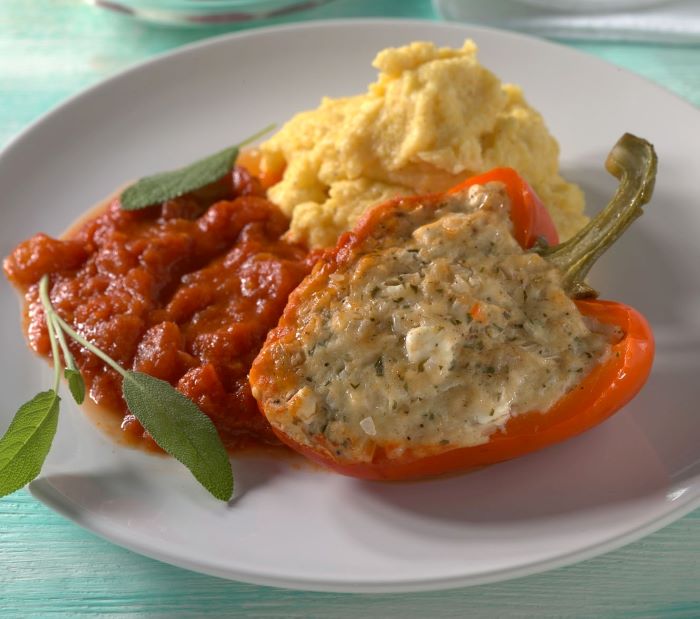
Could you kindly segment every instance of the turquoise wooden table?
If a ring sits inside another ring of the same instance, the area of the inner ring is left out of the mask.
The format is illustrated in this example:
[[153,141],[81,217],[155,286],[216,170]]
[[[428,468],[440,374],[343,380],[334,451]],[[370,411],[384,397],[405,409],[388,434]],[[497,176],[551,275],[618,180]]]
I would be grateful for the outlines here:
[[[0,617],[48,617],[85,615],[111,617],[198,617],[202,616],[273,617],[535,617],[700,617],[700,510],[651,536],[605,556],[551,572],[504,583],[435,593],[388,595],[323,594],[282,590],[225,581],[189,572],[141,557],[104,541],[70,523],[22,491],[0,500]],[[143,58],[223,31],[219,29],[178,29],[149,27],[87,7],[79,0],[1,0],[0,5],[0,146],[60,100]],[[700,106],[700,47],[641,44],[577,43],[573,46],[641,74]],[[394,16],[436,18],[429,0],[339,0],[309,14],[309,18],[348,16]]]

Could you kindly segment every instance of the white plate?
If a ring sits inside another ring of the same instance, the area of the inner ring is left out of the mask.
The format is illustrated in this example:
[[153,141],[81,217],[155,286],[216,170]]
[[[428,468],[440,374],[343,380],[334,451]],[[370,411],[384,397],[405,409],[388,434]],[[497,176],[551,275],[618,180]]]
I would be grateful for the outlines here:
[[[594,280],[605,296],[629,302],[650,317],[659,342],[653,375],[640,397],[614,418],[585,435],[520,459],[457,478],[410,484],[368,483],[262,458],[235,460],[236,498],[229,506],[215,502],[174,462],[116,446],[100,434],[65,398],[58,436],[41,479],[32,484],[33,495],[79,524],[136,552],[194,570],[238,580],[305,589],[368,592],[433,589],[495,581],[560,566],[618,547],[682,516],[700,503],[700,380],[700,212],[697,208],[700,125],[699,111],[655,85],[576,51],[527,37],[491,30],[417,21],[343,21],[255,31],[208,41],[145,63],[91,89],[50,113],[19,137],[0,157],[0,186],[3,190],[1,252],[40,229],[57,235],[70,221],[128,179],[181,164],[235,142],[272,121],[282,122],[295,112],[315,106],[322,94],[336,96],[362,92],[375,75],[370,63],[377,49],[421,39],[458,47],[467,36],[479,42],[481,61],[506,80],[520,83],[560,140],[564,173],[584,186],[591,206],[605,200],[615,185],[601,167],[608,150],[624,130],[642,135],[655,143],[661,160],[656,195],[647,213],[596,269]],[[0,385],[4,397],[0,425],[3,430],[17,405],[51,383],[47,368],[27,351],[20,334],[16,299],[4,282],[0,326],[5,349]]]

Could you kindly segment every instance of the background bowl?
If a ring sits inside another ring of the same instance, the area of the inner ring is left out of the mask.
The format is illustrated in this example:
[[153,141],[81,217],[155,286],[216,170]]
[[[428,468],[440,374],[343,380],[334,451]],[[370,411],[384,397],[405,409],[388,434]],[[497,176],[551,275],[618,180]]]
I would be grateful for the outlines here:
[[648,7],[654,5],[669,2],[669,0],[516,0],[519,2],[530,5],[551,9],[581,13],[588,12],[600,12],[622,10],[630,10]]
[[328,3],[333,0],[86,0],[89,4],[118,13],[147,21],[165,24],[194,26],[203,25],[250,23],[285,16],[315,8]]

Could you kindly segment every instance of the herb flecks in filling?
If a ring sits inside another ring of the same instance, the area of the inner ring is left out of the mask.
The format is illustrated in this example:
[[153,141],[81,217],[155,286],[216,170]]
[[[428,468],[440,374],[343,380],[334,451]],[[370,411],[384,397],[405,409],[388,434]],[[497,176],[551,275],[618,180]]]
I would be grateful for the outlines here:
[[537,254],[523,250],[512,236],[507,194],[499,184],[484,187],[476,186],[432,209],[418,207],[402,213],[403,219],[388,235],[380,229],[348,268],[332,274],[323,293],[308,300],[296,335],[305,349],[314,351],[298,359],[299,386],[288,393],[286,407],[298,420],[293,429],[285,428],[301,445],[321,441],[332,448],[336,456],[370,460],[376,445],[390,453],[410,441],[411,449],[449,444],[456,447],[482,444],[513,415],[547,410],[608,354],[610,334],[595,332],[563,290],[559,271]]

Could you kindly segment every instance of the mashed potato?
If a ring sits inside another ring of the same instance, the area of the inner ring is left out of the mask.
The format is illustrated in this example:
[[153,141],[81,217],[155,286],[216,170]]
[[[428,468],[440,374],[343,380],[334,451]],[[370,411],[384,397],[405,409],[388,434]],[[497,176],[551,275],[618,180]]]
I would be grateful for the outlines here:
[[502,83],[477,61],[475,44],[467,40],[461,49],[438,48],[425,41],[379,52],[373,64],[380,72],[377,82],[370,85],[367,94],[338,99],[324,98],[317,109],[298,114],[261,147],[263,171],[285,168],[282,180],[269,189],[268,196],[291,217],[290,237],[315,247],[333,245],[340,233],[350,228],[367,208],[392,196],[445,190],[468,176],[499,166],[511,166],[529,181],[550,210],[562,238],[568,237],[586,222],[582,190],[559,176],[557,143],[549,133],[540,115],[527,104],[519,87]]

